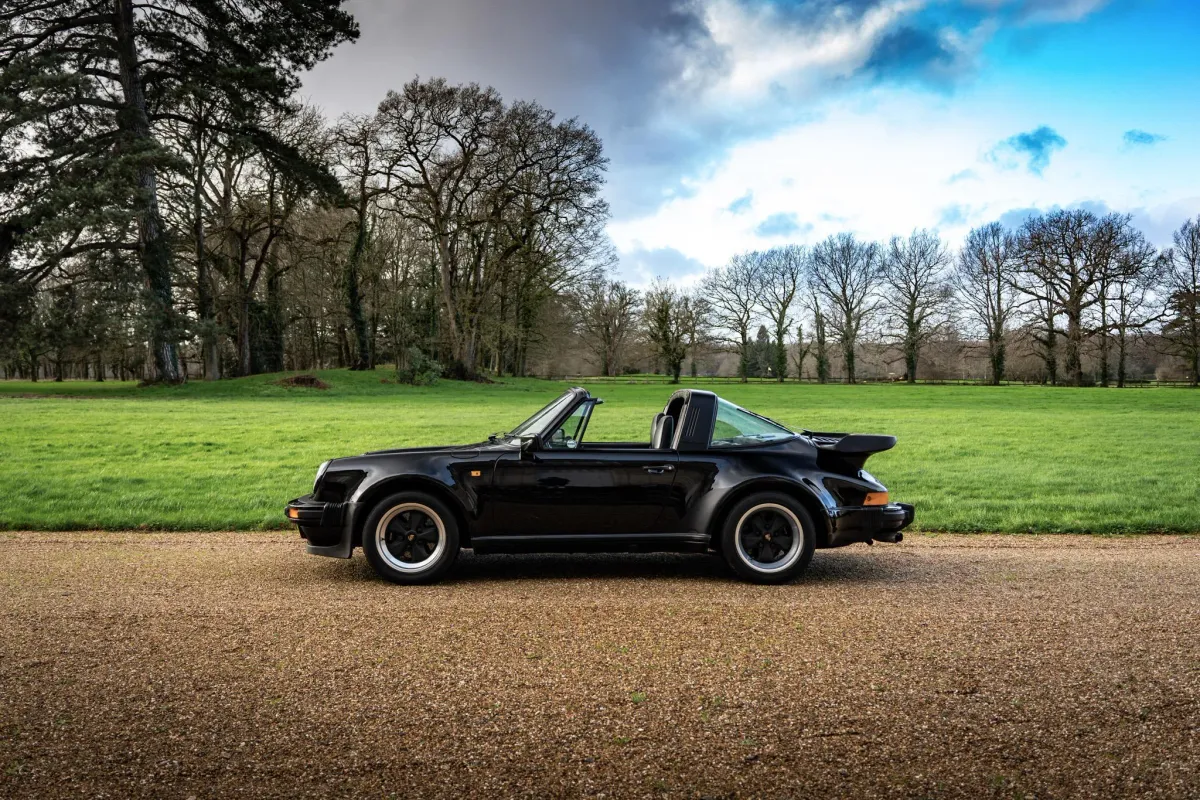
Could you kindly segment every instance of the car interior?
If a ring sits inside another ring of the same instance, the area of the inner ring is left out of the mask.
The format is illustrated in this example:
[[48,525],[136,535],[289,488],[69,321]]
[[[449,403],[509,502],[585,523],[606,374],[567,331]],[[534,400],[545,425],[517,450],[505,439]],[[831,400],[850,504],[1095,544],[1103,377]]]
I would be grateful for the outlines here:
[[671,450],[675,447],[676,434],[686,406],[686,397],[677,397],[670,400],[663,412],[656,414],[651,423],[649,442],[585,442],[584,437],[590,417],[596,406],[601,404],[603,400],[591,399],[579,405],[552,433],[546,442],[547,448],[557,450],[616,450],[639,449]]

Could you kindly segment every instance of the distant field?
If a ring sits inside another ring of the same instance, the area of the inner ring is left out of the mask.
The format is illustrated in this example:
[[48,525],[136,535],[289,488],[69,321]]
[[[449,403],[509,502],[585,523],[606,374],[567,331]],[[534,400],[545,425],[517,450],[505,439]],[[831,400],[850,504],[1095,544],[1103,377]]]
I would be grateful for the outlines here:
[[[330,390],[289,389],[274,385],[275,375],[171,388],[139,389],[129,383],[0,383],[0,529],[253,529],[282,527],[282,504],[309,489],[317,465],[326,458],[385,447],[478,441],[490,432],[511,428],[567,385],[531,379],[482,386],[445,382],[423,389],[380,383],[389,373],[320,372]],[[872,459],[868,468],[890,488],[895,498],[917,504],[917,527],[928,531],[1095,532],[1200,531],[1200,392],[1178,389],[1099,390],[1028,387],[750,384],[714,386],[722,396],[797,428],[893,433],[900,439],[897,449]],[[592,388],[609,402],[598,409],[588,432],[592,439],[646,439],[652,415],[663,405],[672,387],[605,383]]]

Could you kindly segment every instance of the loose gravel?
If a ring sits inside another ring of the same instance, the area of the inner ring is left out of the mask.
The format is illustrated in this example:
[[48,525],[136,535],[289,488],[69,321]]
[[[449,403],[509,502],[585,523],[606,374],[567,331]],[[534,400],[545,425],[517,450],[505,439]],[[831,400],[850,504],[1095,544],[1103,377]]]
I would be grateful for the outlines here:
[[375,579],[360,554],[348,562],[306,556],[299,540],[286,534],[0,533],[0,796],[9,797],[801,797],[1200,797],[1200,537],[913,536],[902,544],[818,552],[806,577],[786,587],[758,587],[733,581],[716,558],[701,556],[462,556],[448,581],[431,587],[399,588]]

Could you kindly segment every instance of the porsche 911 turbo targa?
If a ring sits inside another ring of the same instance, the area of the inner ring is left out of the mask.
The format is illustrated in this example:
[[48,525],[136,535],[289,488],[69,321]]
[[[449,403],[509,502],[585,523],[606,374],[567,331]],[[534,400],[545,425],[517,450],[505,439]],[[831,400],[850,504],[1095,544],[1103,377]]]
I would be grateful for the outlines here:
[[585,437],[592,414],[603,401],[573,387],[511,431],[478,444],[386,450],[324,462],[318,470],[312,493],[288,503],[285,516],[297,525],[310,553],[348,559],[359,545],[380,577],[401,584],[430,582],[446,574],[463,546],[480,553],[548,552],[687,551],[719,553],[739,577],[759,583],[782,583],[803,572],[815,550],[863,542],[898,542],[915,515],[911,504],[889,502],[888,490],[863,468],[867,457],[895,446],[894,436],[794,431],[700,389],[677,390],[652,422],[647,442],[590,442]]

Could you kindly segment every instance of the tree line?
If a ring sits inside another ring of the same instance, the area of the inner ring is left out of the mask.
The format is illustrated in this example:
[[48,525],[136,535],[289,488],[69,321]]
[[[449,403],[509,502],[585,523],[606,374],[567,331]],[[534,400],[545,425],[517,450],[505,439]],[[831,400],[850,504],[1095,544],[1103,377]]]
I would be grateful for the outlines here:
[[[920,230],[882,242],[866,241],[849,232],[833,235],[811,246],[795,244],[736,255],[687,292],[661,280],[643,295],[618,282],[598,286],[580,297],[583,340],[603,375],[620,368],[622,349],[634,345],[638,330],[660,368],[678,381],[684,363],[708,349],[734,353],[739,378],[769,376],[778,380],[809,375],[818,382],[858,380],[858,361],[866,346],[893,355],[905,380],[916,382],[926,350],[941,343],[984,350],[988,364],[987,381],[997,385],[1009,377],[1008,359],[1017,341],[1041,362],[1040,379],[1049,384],[1125,386],[1133,343],[1148,343],[1158,353],[1177,360],[1193,386],[1200,371],[1200,219],[1185,222],[1173,235],[1173,246],[1161,251],[1150,245],[1127,214],[1102,215],[1075,209],[1033,215],[1015,231],[995,222],[973,229],[956,251],[931,230]],[[1084,360],[1095,362],[1085,374]]]
[[293,101],[299,74],[358,33],[340,0],[168,0],[150,5],[123,0],[46,0],[0,10],[0,354],[7,375],[116,377],[178,382],[191,371],[209,379],[283,369],[328,366],[369,369],[382,360],[406,362],[414,352],[439,357],[453,377],[473,379],[486,371],[523,373],[530,343],[540,337],[544,306],[570,283],[602,274],[612,257],[603,232],[609,212],[600,194],[607,163],[598,136],[576,120],[561,120],[535,102],[505,102],[492,88],[416,79],[384,97],[375,113],[331,120]]
[[374,113],[331,120],[294,100],[301,74],[359,33],[340,0],[160,0],[44,0],[0,8],[0,369],[6,377],[134,378],[170,382],[323,367],[366,369],[391,362],[406,376],[441,374],[463,379],[554,372],[549,363],[569,361],[605,375],[650,368],[669,375],[714,370],[713,357],[732,358],[737,376],[859,381],[862,359],[883,352],[910,382],[928,370],[929,354],[949,347],[984,351],[994,384],[1011,375],[1014,353],[1038,359],[1040,379],[1050,383],[1124,385],[1132,349],[1149,347],[1178,362],[1193,385],[1200,369],[1200,220],[1183,224],[1166,250],[1152,248],[1127,216],[1068,209],[1035,216],[1013,231],[997,223],[974,229],[956,250],[930,230],[875,243],[845,232],[816,243],[740,254],[689,286],[660,279],[644,291],[612,278],[616,259],[604,233],[609,211],[601,195],[607,163],[600,140],[587,126],[528,101],[507,102],[491,88],[415,79],[383,98]]

